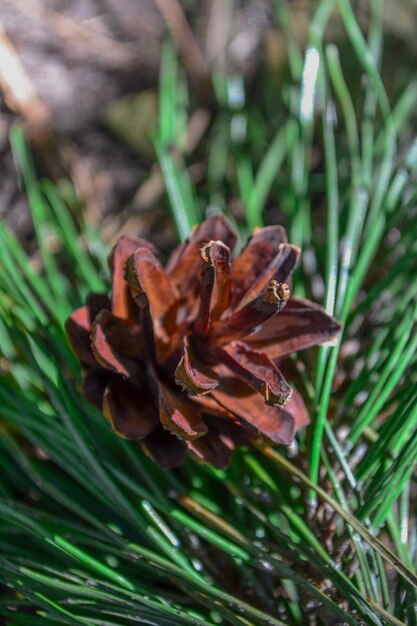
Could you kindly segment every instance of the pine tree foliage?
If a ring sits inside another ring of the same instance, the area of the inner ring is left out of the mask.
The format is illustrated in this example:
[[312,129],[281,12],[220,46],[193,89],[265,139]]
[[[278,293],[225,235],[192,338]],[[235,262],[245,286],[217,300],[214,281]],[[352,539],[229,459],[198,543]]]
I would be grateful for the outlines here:
[[[163,50],[160,80],[160,125],[153,142],[165,183],[167,202],[181,239],[186,237],[191,226],[215,210],[231,215],[229,198],[238,198],[245,220],[236,219],[243,235],[269,219],[278,205],[293,242],[302,247],[305,259],[294,279],[295,292],[321,301],[345,326],[338,342],[301,355],[292,361],[296,384],[308,404],[312,423],[290,452],[267,446],[238,451],[229,470],[221,471],[191,462],[173,472],[163,472],[132,443],[115,436],[106,419],[81,396],[79,366],[62,329],[67,316],[92,292],[108,292],[107,251],[97,231],[82,223],[55,184],[38,180],[22,132],[16,127],[11,137],[16,163],[30,204],[41,263],[38,270],[11,232],[0,226],[0,568],[1,576],[0,615],[8,626],[46,626],[50,624],[121,626],[127,624],[196,625],[368,624],[372,626],[417,624],[417,602],[415,473],[417,454],[417,294],[416,143],[410,140],[417,85],[410,80],[397,95],[388,97],[381,76],[383,46],[380,2],[370,2],[367,32],[361,30],[348,0],[321,0],[316,5],[304,54],[293,37],[285,3],[276,3],[276,18],[286,36],[289,72],[279,87],[264,77],[255,98],[247,97],[241,76],[214,76],[218,105],[201,151],[207,166],[205,181],[195,188],[184,150],[184,135],[193,106],[181,66],[170,43]],[[347,37],[343,49],[330,42],[329,25],[336,21]]]

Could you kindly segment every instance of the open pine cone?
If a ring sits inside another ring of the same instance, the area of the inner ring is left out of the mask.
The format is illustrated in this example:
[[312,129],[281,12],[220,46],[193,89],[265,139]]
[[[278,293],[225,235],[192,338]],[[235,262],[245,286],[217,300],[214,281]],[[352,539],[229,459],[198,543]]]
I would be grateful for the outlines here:
[[271,442],[286,446],[292,443],[296,431],[309,421],[301,395],[289,386],[278,366],[289,353],[328,341],[340,330],[339,324],[320,307],[308,300],[291,297],[287,282],[299,259],[300,249],[288,243],[284,229],[278,225],[256,229],[240,255],[231,259],[237,235],[222,215],[215,215],[196,228],[188,240],[176,249],[164,269],[152,244],[147,241],[125,236],[117,243],[110,260],[113,276],[112,297],[92,295],[86,305],[76,310],[66,324],[69,339],[84,368],[84,396],[102,411],[121,437],[139,441],[147,453],[165,469],[183,463],[187,450],[196,460],[221,468],[228,467],[234,446],[250,443],[252,437],[261,435]]

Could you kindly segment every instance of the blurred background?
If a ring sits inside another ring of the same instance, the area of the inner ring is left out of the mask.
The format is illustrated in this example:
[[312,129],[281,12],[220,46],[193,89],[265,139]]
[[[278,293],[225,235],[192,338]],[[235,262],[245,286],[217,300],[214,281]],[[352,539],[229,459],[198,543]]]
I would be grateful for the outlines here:
[[[254,161],[259,161],[292,104],[285,93],[292,70],[286,30],[290,21],[291,33],[302,52],[307,43],[308,29],[317,4],[308,0],[281,2],[277,0],[13,0],[0,0],[0,214],[29,249],[33,241],[31,221],[18,184],[8,139],[10,126],[17,121],[25,126],[40,174],[59,182],[63,194],[75,195],[87,221],[100,224],[102,236],[110,245],[126,228],[154,238],[163,249],[171,246],[177,237],[163,204],[163,183],[157,169],[153,138],[158,119],[158,86],[163,42],[169,37],[180,58],[188,90],[183,100],[185,143],[183,158],[207,208],[211,203],[227,204],[227,210],[239,220],[242,210],[229,180],[213,175],[212,134],[222,135],[222,107],[245,110],[247,128],[241,146],[249,142]],[[416,50],[417,0],[386,0],[384,7],[384,27],[385,35],[383,77],[391,97],[405,87],[415,71]],[[337,41],[345,74],[353,90],[357,64],[350,48],[343,56],[345,35],[335,12],[326,30],[326,40]],[[361,0],[352,3],[357,19],[366,28],[374,1]],[[227,77],[228,96],[222,104],[221,87],[215,89],[215,76]],[[229,190],[216,195],[216,185]]]

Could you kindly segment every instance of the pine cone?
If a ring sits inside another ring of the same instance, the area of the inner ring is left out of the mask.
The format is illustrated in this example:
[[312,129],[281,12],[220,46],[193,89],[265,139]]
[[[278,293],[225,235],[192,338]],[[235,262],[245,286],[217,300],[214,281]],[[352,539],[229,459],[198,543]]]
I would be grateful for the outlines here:
[[102,411],[118,434],[125,438],[139,441],[147,453],[163,468],[171,468],[184,462],[187,450],[196,460],[221,468],[227,468],[235,445],[248,445],[253,437],[261,435],[270,442],[286,446],[292,443],[296,431],[309,421],[302,398],[286,381],[278,365],[289,353],[327,341],[339,332],[340,325],[319,306],[307,300],[291,297],[287,282],[300,256],[300,249],[288,243],[284,229],[278,225],[256,229],[243,251],[233,260],[231,255],[236,243],[236,234],[222,215],[215,215],[194,229],[189,239],[175,250],[164,269],[152,243],[126,236],[117,243],[110,260],[113,276],[112,301],[105,296],[91,296],[87,304],[74,312],[66,324],[69,340],[83,367],[85,397]]

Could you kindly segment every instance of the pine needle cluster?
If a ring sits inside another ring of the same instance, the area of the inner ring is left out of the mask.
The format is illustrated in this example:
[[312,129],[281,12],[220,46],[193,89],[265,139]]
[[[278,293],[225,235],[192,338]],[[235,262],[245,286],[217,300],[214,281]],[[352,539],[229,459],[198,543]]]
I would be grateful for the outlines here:
[[[367,30],[362,31],[348,0],[320,0],[312,17],[306,50],[302,53],[292,34],[284,3],[276,3],[276,18],[285,35],[289,64],[280,86],[261,76],[256,94],[247,93],[241,76],[214,76],[217,104],[199,156],[205,165],[204,181],[193,183],[183,139],[195,104],[172,43],[163,49],[160,80],[160,122],[153,143],[166,188],[166,202],[182,240],[194,225],[218,210],[234,221],[242,236],[278,217],[288,229],[290,241],[302,248],[304,260],[294,276],[294,293],[320,302],[344,327],[336,342],[293,357],[294,383],[307,404],[312,422],[289,451],[264,445],[237,450],[228,471],[189,461],[178,469],[164,472],[135,445],[116,436],[107,420],[82,397],[80,368],[64,332],[65,320],[90,292],[109,293],[108,251],[97,229],[83,223],[55,184],[38,180],[22,132],[15,127],[11,140],[19,172],[30,204],[41,263],[38,271],[12,232],[0,226],[0,617],[7,626],[87,625],[120,626],[132,624],[270,626],[317,624],[413,625],[417,623],[417,542],[415,474],[417,454],[417,294],[416,143],[410,139],[417,98],[417,83],[410,81],[394,96],[388,96],[381,75],[383,32],[380,2],[371,2]],[[329,42],[329,22],[335,18],[347,37],[342,49]]]

